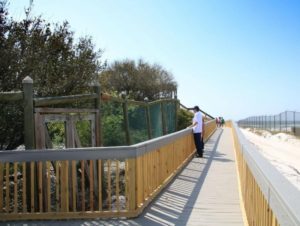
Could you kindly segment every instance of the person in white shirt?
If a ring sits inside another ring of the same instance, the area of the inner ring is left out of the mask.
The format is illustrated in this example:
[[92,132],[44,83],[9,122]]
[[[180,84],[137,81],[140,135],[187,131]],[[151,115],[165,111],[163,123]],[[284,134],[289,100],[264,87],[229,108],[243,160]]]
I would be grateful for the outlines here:
[[195,145],[197,150],[197,156],[199,157],[203,157],[203,152],[204,144],[203,140],[204,128],[204,123],[202,115],[198,106],[196,106],[193,108],[194,114],[194,118],[193,116],[192,125],[188,127],[191,128],[193,128],[193,132]]

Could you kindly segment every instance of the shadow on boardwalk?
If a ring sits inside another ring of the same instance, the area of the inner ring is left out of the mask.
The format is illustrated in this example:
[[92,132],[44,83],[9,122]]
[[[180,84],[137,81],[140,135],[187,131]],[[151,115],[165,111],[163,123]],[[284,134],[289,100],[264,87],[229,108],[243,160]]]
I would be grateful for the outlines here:
[[219,129],[215,133],[207,142],[205,145],[205,149],[204,158],[194,158],[188,164],[173,180],[149,206],[145,209],[144,213],[137,218],[125,220],[120,219],[110,220],[90,220],[50,221],[38,221],[16,222],[9,222],[0,224],[9,226],[18,225],[25,225],[29,226],[42,225],[71,225],[75,226],[80,225],[137,225],[135,226],[144,225],[158,226],[165,225],[187,225],[192,212],[195,207],[197,199],[209,170],[212,163],[214,161],[230,162],[230,159],[226,159],[226,155],[218,152],[217,149],[223,130]]

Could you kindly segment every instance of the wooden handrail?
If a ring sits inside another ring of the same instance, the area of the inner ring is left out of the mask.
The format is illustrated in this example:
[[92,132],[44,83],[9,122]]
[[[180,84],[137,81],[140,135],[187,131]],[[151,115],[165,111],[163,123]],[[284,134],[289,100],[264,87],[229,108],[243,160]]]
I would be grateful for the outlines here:
[[254,225],[300,225],[300,192],[281,174],[260,154],[256,147],[245,138],[235,123],[231,123],[233,133],[240,178],[243,200],[249,224]]

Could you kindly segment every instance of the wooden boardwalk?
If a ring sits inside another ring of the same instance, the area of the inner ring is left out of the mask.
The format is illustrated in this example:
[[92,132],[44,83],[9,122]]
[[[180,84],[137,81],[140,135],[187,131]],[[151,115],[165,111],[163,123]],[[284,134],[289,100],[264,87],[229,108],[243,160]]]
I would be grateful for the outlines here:
[[157,226],[166,225],[188,225],[211,226],[209,225],[231,226],[244,225],[242,212],[239,197],[233,142],[231,131],[228,127],[223,129],[218,129],[205,145],[205,151],[204,158],[194,158],[158,197],[152,203],[139,218],[126,220],[104,220],[60,221],[10,222],[4,225],[79,225],[136,225],[134,226],[145,225]]

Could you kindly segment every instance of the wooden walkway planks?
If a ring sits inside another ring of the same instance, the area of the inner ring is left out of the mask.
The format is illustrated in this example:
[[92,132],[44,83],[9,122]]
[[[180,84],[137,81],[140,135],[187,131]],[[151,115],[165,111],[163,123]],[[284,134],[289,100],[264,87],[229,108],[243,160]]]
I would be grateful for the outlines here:
[[[218,129],[205,145],[205,150],[204,158],[194,158],[171,183],[152,203],[139,218],[126,220],[101,220],[97,219],[88,221],[87,220],[77,221],[28,221],[25,225],[137,225],[158,225],[194,225],[205,226],[214,225],[227,226],[244,225],[240,206],[235,161],[234,150],[231,131],[228,127],[223,129]],[[26,222],[13,222],[13,225],[22,225]],[[10,221],[7,225],[12,225]]]

